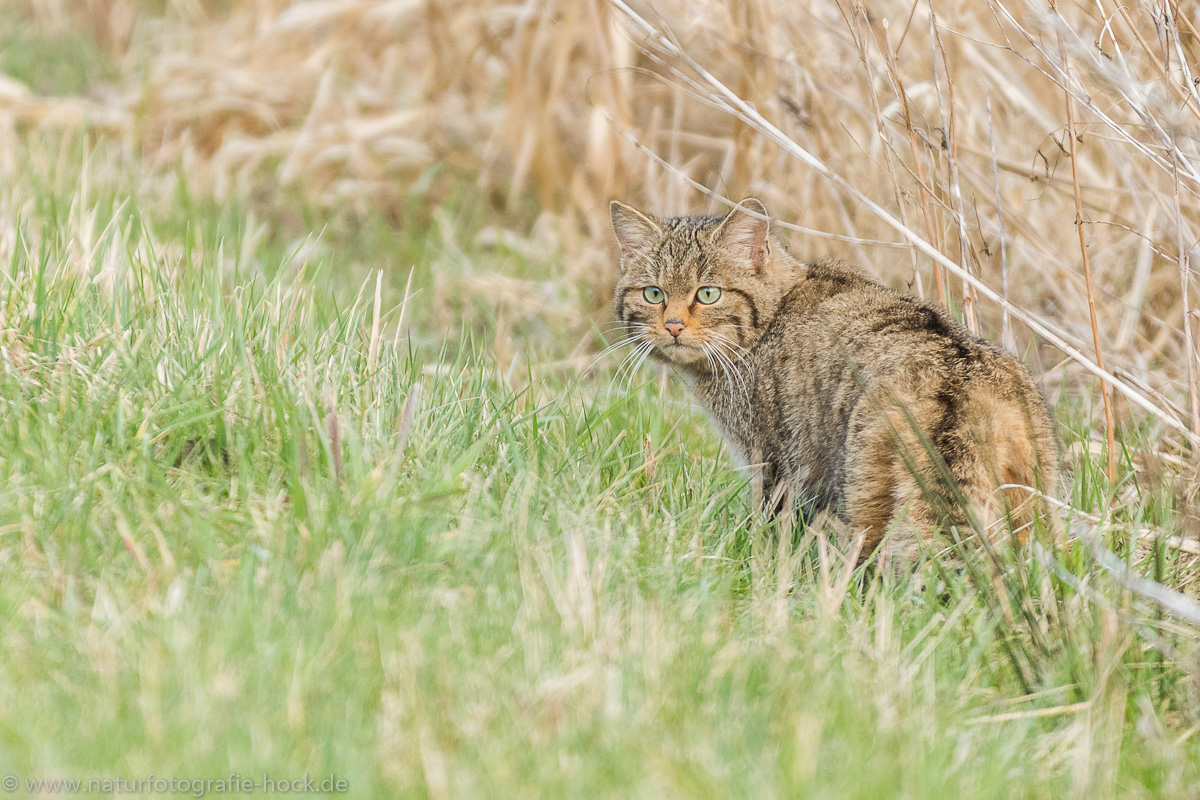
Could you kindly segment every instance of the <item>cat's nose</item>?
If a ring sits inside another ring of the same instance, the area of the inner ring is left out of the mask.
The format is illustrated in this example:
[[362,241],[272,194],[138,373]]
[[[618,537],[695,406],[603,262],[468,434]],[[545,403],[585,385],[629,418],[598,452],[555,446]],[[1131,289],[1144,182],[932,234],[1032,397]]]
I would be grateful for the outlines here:
[[678,337],[684,329],[685,325],[681,320],[674,319],[665,321],[665,327],[670,334],[674,337]]

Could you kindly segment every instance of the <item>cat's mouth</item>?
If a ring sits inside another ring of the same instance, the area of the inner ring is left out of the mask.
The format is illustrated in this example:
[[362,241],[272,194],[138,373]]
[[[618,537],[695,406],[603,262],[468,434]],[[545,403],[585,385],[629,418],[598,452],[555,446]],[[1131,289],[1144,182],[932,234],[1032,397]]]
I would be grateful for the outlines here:
[[702,356],[700,348],[692,343],[683,341],[679,338],[675,338],[670,341],[660,342],[657,350],[668,360],[676,363],[687,364],[699,360]]

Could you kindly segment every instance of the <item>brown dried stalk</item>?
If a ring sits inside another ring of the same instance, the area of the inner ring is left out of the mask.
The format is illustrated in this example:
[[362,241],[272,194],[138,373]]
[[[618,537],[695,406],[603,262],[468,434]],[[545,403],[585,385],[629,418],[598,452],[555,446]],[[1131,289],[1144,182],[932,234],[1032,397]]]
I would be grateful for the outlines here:
[[[895,49],[891,47],[889,38],[889,47],[886,59],[890,76],[901,104],[902,113],[909,141],[921,199],[927,240],[940,251],[941,247],[930,203],[930,193],[927,187],[923,164],[912,119],[907,92],[900,76]],[[947,297],[942,267],[934,258],[933,269],[937,303],[945,305]]]
[[[959,170],[956,116],[955,111],[953,75],[939,31],[936,17],[931,6],[929,17],[931,45],[932,69],[939,109],[946,132],[946,142],[945,146],[950,174],[950,187],[955,206],[954,213],[959,235],[961,265],[969,272],[971,268],[971,257],[969,241],[966,229]],[[973,334],[980,335],[980,324],[977,311],[977,298],[969,283],[964,281],[962,286],[963,318],[966,325]],[[946,79],[949,111],[944,108],[940,85],[937,79],[937,53],[940,53]]]
[[[1189,273],[1189,252],[1185,246],[1183,217],[1181,211],[1179,166],[1181,158],[1176,133],[1171,132],[1171,159],[1172,192],[1175,220],[1178,265],[1182,308],[1182,321],[1191,405],[1192,429],[1193,433],[1200,433],[1200,391],[1197,384],[1196,353],[1193,338],[1190,304]],[[1174,37],[1178,42],[1178,30],[1168,4],[1164,2],[1164,17],[1167,38]],[[1163,71],[1165,80],[1170,86],[1170,47],[1164,47],[1164,58]]]
[[[900,219],[905,225],[909,224],[907,206],[904,201],[903,190],[897,175],[893,150],[873,80],[868,79],[867,83],[873,112],[876,118],[876,129],[883,147],[886,167],[893,189]],[[870,73],[870,65],[867,38],[863,29],[868,22],[865,8],[857,7],[856,20],[846,19],[865,69]],[[909,243],[909,249],[913,273],[914,287],[918,296],[925,300],[925,293],[921,274],[918,250]],[[881,50],[881,54],[886,61],[886,55]]]
[[[1009,295],[1009,282],[1007,248],[1007,240],[1004,221],[1003,203],[1000,191],[1000,179],[995,146],[995,130],[992,116],[991,95],[985,97],[987,115],[990,147],[995,195],[995,201],[999,231],[1002,285],[1002,294],[1007,302]],[[1002,313],[1002,334],[1001,339],[1003,346],[1011,350],[1015,350],[1009,311],[1005,308]]]
[[[1078,135],[1076,130],[1073,94],[1067,89],[1066,94],[1067,124],[1067,133],[1076,216],[1075,220],[1084,270],[1089,314],[1097,365],[1103,368],[1103,362],[1090,259],[1083,223],[1082,198],[1078,175]],[[1106,472],[1109,482],[1113,483],[1116,479],[1115,423],[1109,386],[1106,380],[1100,378],[1100,386],[1105,415],[1105,437],[1107,453]],[[1060,32],[1058,41],[1065,83],[1070,81],[1070,67]],[[1057,4],[1053,3],[1052,10],[1058,14]]]

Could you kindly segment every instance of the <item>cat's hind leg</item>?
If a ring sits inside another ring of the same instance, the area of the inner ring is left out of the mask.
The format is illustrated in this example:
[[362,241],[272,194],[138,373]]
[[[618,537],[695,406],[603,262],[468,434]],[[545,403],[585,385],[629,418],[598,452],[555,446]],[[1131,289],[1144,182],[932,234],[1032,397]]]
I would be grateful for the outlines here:
[[915,564],[920,555],[921,542],[933,539],[946,507],[944,468],[938,469],[928,440],[913,429],[913,415],[902,406],[894,405],[886,412],[876,404],[863,404],[852,417],[847,438],[843,491],[846,516],[854,533],[866,533],[859,561],[865,561],[882,545],[885,549],[879,559],[899,568],[900,564]]
[[875,409],[860,409],[851,420],[846,442],[843,489],[844,516],[854,534],[865,536],[859,559],[860,563],[869,559],[888,534],[905,499],[904,494],[897,491],[906,476],[903,464],[896,454],[897,434],[894,425]]

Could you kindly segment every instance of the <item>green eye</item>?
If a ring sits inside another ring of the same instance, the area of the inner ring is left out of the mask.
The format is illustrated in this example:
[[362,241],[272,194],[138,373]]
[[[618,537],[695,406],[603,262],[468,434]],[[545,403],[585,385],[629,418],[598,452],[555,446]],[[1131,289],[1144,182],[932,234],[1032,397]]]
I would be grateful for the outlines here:
[[648,303],[655,304],[663,302],[664,298],[664,292],[658,287],[651,286],[644,288],[643,293],[644,298]]
[[696,299],[703,304],[711,304],[716,302],[721,296],[721,289],[716,287],[701,287],[696,294]]

